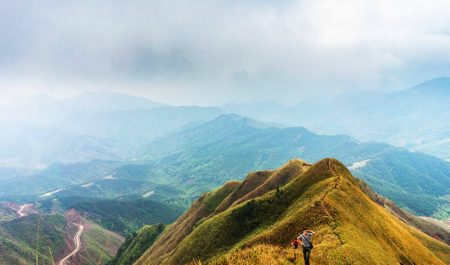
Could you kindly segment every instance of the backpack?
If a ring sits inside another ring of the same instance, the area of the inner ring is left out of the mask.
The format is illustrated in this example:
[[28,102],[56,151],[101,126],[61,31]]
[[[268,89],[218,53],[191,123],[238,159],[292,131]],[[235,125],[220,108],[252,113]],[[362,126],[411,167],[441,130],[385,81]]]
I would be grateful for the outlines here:
[[291,241],[291,244],[294,249],[297,249],[299,244],[299,240],[297,239],[295,239]]

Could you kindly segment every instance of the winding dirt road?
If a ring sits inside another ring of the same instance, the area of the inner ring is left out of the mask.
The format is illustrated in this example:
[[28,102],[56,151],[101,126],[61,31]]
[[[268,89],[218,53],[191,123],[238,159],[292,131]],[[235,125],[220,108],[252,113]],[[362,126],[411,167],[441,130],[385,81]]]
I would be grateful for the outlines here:
[[20,205],[18,210],[17,213],[19,218],[23,217],[27,215],[28,215],[28,211],[30,210],[33,205],[34,204],[22,204],[24,205]]
[[69,254],[65,257],[59,261],[58,265],[66,265],[66,261],[73,256],[80,250],[81,244],[81,236],[84,230],[84,225],[75,223],[74,226],[75,224],[78,228],[78,230],[75,235],[73,239],[73,240],[75,244],[75,249]]

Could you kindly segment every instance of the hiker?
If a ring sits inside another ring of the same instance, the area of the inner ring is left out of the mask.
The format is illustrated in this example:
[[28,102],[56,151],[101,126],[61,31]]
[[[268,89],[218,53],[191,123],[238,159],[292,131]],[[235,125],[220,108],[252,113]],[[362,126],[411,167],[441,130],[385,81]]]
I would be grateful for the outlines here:
[[299,236],[297,239],[300,243],[302,245],[305,264],[306,265],[310,265],[309,260],[312,248],[313,248],[313,245],[310,240],[312,238],[311,237],[316,233],[310,230],[304,229],[303,228],[303,232]]

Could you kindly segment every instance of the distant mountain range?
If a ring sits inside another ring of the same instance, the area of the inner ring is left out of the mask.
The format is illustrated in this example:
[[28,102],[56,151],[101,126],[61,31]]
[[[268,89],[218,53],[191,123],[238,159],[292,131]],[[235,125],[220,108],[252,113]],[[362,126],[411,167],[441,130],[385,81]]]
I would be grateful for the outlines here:
[[170,200],[174,203],[185,205],[205,191],[212,189],[229,180],[243,178],[246,172],[277,167],[285,161],[295,157],[302,157],[312,163],[326,156],[338,158],[348,166],[356,176],[366,180],[373,189],[416,214],[444,218],[450,216],[448,201],[450,182],[450,163],[422,153],[414,152],[380,143],[364,143],[347,136],[330,136],[314,134],[303,127],[279,128],[235,115],[223,115],[213,120],[181,129],[144,146],[145,151],[132,162],[105,162],[99,161],[75,165],[61,165],[16,181],[0,186],[0,194],[3,198],[34,195],[36,199],[49,191],[50,197],[84,196],[102,198],[115,198],[123,196],[131,196],[142,197],[150,191],[153,198],[163,202]]
[[[215,107],[172,107],[142,98],[110,92],[93,92],[66,99],[57,99],[41,96],[3,107],[0,135],[0,178],[7,181],[0,185],[0,198],[33,199],[46,194],[67,197],[80,195],[108,199],[124,196],[140,196],[153,191],[152,196],[160,201],[169,200],[186,205],[201,193],[216,187],[227,180],[241,178],[249,171],[276,167],[292,157],[302,157],[312,162],[325,157],[335,157],[341,160],[358,176],[366,180],[376,191],[418,214],[439,217],[449,216],[449,163],[413,150],[402,149],[387,144],[359,141],[344,135],[329,136],[316,134],[302,127],[291,127],[283,125],[302,123],[313,128],[330,131],[362,132],[362,138],[370,138],[374,135],[389,135],[383,126],[389,122],[389,130],[401,134],[406,142],[410,138],[401,132],[425,135],[436,132],[440,151],[446,153],[447,122],[448,78],[441,78],[426,82],[410,89],[393,93],[365,93],[312,99],[289,108],[269,103]],[[21,109],[21,122],[8,122],[8,114]],[[237,112],[271,122],[261,122],[236,115],[223,115],[228,112]],[[419,121],[424,129],[420,131],[416,128]],[[424,140],[419,145],[423,147],[427,145]],[[103,177],[114,176],[114,181]]]
[[221,114],[234,113],[282,127],[303,126],[315,132],[325,134],[345,134],[362,141],[375,141],[387,143],[414,151],[420,151],[437,156],[445,160],[450,159],[450,115],[448,109],[450,102],[450,78],[435,78],[409,89],[388,93],[360,91],[360,92],[311,98],[289,107],[269,102],[245,104],[232,104],[216,107],[198,107],[194,106],[174,107],[152,101],[144,98],[106,91],[88,92],[72,98],[56,99],[43,95],[31,97],[0,106],[2,110],[0,117],[0,137],[3,141],[0,145],[0,167],[17,168],[41,168],[56,163],[69,163],[86,162],[97,159],[108,160],[128,160],[140,154],[142,146],[181,128],[213,119]]
[[152,109],[158,107],[164,107],[165,104],[158,103],[148,99],[115,92],[105,91],[97,91],[93,92],[86,92],[74,97],[59,99],[53,98],[46,95],[38,95],[17,99],[11,102],[8,102],[2,105],[2,112],[0,115],[0,120],[13,121],[20,121],[31,122],[39,124],[50,124],[62,119],[71,114],[80,113],[105,112],[112,111],[123,111],[141,109]]
[[288,126],[304,126],[318,133],[333,134],[346,134],[363,141],[375,141],[388,143],[397,146],[428,153],[450,161],[450,113],[449,109],[450,103],[450,78],[435,78],[408,89],[392,92],[374,92],[361,90],[357,92],[353,92],[336,95],[329,95],[310,98],[299,103],[294,102],[288,107],[275,103],[268,102],[262,103],[238,104],[231,104],[223,106],[224,110],[259,120],[278,123]]
[[147,144],[156,138],[193,123],[210,120],[223,113],[219,108],[185,107],[175,107],[167,106],[142,98],[107,92],[91,92],[72,98],[60,100],[42,96],[24,99],[24,101],[2,107],[4,111],[0,115],[0,139],[4,139],[0,145],[0,167],[21,169],[26,168],[30,169],[43,168],[56,163],[68,164],[98,160],[110,160],[121,161],[129,159],[138,154],[142,145]]
[[178,187],[182,186],[194,195],[216,187],[226,181],[242,177],[249,171],[278,167],[284,161],[295,157],[301,157],[313,163],[326,156],[338,158],[351,168],[356,176],[363,178],[378,192],[397,202],[400,206],[408,208],[418,214],[424,215],[439,214],[446,216],[450,214],[447,207],[450,182],[450,164],[434,157],[379,143],[363,143],[347,136],[328,136],[315,134],[302,127],[282,128],[272,127],[234,115],[224,115],[191,129],[183,130],[155,141],[147,147],[148,153],[140,159],[152,162],[134,166],[133,173],[127,173],[127,166],[122,166],[116,173],[117,178],[138,179],[146,179],[150,181],[169,183]]
[[87,162],[98,159],[107,160],[121,160],[120,154],[115,148],[114,142],[108,139],[87,135],[76,134],[69,131],[63,130],[41,125],[37,125],[20,122],[16,123],[9,122],[1,124],[0,139],[5,139],[0,144],[0,167],[6,167],[36,169],[44,169],[50,165],[58,163],[70,164],[81,162]]
[[211,120],[220,115],[227,113],[234,113],[282,127],[303,126],[321,134],[347,134],[359,140],[384,142],[414,151],[420,151],[434,155],[446,160],[450,159],[450,115],[448,109],[450,102],[450,78],[437,78],[418,85],[410,89],[390,93],[366,92],[351,93],[310,98],[290,107],[270,102],[245,104],[230,104],[218,107],[198,107],[194,106],[176,107],[161,104],[144,98],[106,91],[88,92],[72,98],[56,99],[43,95],[31,97],[0,106],[2,110],[0,117],[0,137],[3,141],[0,145],[0,167],[22,169],[44,168],[54,163],[67,164],[101,159],[121,161],[131,159],[140,154],[142,146],[186,126]]

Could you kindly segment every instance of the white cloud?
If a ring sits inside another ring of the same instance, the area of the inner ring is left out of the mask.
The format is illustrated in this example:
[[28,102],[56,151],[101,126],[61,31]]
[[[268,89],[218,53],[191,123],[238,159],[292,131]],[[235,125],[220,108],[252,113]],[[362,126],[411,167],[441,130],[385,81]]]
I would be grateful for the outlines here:
[[444,0],[424,1],[330,1],[326,0],[304,1],[196,1],[190,0],[168,1],[76,1],[7,1],[0,12],[0,33],[4,40],[0,46],[0,95],[8,95],[33,91],[43,91],[55,94],[65,94],[84,89],[104,88],[128,91],[175,103],[215,103],[234,100],[258,100],[274,99],[282,101],[315,93],[349,89],[385,89],[402,88],[428,78],[450,74],[450,2]]

